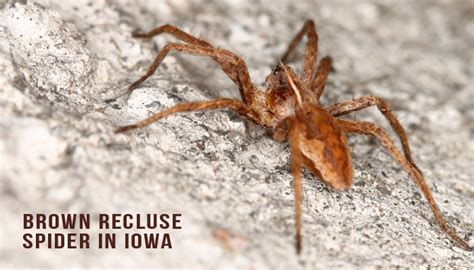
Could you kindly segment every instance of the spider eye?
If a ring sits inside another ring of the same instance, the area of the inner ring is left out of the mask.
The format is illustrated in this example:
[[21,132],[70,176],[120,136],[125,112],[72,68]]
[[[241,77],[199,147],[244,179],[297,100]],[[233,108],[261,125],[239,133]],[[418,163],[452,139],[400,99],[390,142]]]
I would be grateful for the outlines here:
[[274,69],[273,67],[272,74],[277,75],[281,69],[281,67],[280,66],[276,66]]

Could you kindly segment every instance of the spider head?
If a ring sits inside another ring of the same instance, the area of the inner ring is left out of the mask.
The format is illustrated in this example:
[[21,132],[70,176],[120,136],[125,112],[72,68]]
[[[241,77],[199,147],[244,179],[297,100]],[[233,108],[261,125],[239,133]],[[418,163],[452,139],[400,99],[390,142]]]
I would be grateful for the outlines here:
[[268,102],[270,109],[277,118],[282,119],[294,115],[295,109],[300,107],[305,103],[318,103],[316,98],[313,93],[309,90],[307,86],[296,74],[292,68],[280,62],[272,71],[271,74],[267,76],[266,80],[267,94]]
[[295,108],[298,106],[298,100],[301,100],[301,98],[299,99],[292,88],[290,78],[287,74],[294,74],[294,72],[291,68],[279,63],[266,78],[267,98],[268,103],[270,111],[274,114],[275,117],[282,120],[287,117],[294,115]]
[[304,102],[313,103],[317,103],[317,100],[312,92],[308,88],[306,84],[301,80],[292,68],[282,63],[280,63],[272,70],[271,74],[266,77],[266,84],[267,92],[270,92],[270,95],[276,95],[280,96],[285,100],[291,97],[296,100],[296,105],[301,106]]
[[[268,91],[285,89],[291,90],[289,81],[284,68],[284,64],[280,63],[273,68],[271,73],[266,77],[266,87]],[[295,72],[290,67],[286,66],[286,69],[293,73]]]

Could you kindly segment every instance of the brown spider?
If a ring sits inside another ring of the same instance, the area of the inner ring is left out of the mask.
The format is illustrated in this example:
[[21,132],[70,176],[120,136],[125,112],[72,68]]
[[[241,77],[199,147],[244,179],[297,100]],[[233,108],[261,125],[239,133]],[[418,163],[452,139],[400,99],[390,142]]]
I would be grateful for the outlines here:
[[[245,62],[233,53],[227,50],[214,47],[210,44],[187,33],[172,25],[164,25],[146,33],[137,33],[132,36],[139,38],[151,38],[162,33],[167,33],[186,43],[169,43],[159,53],[145,74],[129,87],[130,92],[152,75],[170,51],[178,51],[194,55],[210,57],[228,76],[239,88],[242,101],[224,98],[208,101],[179,104],[164,110],[146,119],[131,125],[120,127],[116,132],[124,132],[137,128],[141,128],[172,114],[199,110],[228,108],[255,123],[271,130],[273,139],[280,142],[288,140],[291,147],[295,210],[295,236],[297,253],[301,252],[301,170],[304,166],[325,183],[338,190],[346,190],[352,186],[352,165],[346,133],[356,133],[374,136],[409,175],[422,191],[440,226],[449,236],[465,250],[473,249],[448,226],[429,189],[420,170],[413,161],[405,131],[384,100],[373,96],[365,96],[335,104],[325,108],[320,105],[319,99],[323,92],[331,65],[331,57],[325,56],[317,68],[318,38],[313,20],[308,20],[291,42],[281,61],[266,78],[266,90],[258,89],[251,81]],[[342,120],[335,118],[375,105],[388,121],[400,139],[404,156],[396,147],[385,131],[375,124],[371,122]],[[293,70],[284,63],[306,33],[307,41],[301,75],[297,76]]]

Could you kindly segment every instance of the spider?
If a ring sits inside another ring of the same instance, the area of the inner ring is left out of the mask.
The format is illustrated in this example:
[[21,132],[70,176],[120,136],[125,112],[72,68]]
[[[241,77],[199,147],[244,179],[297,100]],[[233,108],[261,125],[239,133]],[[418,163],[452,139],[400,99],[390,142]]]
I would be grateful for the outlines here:
[[[364,96],[325,107],[320,104],[319,100],[324,91],[332,61],[330,56],[323,57],[317,67],[318,39],[315,23],[309,19],[292,40],[281,60],[266,78],[266,90],[259,89],[252,82],[245,62],[235,54],[225,49],[215,47],[203,40],[195,37],[172,25],[164,25],[145,33],[135,33],[132,37],[148,39],[163,33],[169,34],[185,43],[169,43],[161,49],[146,73],[128,88],[132,91],[153,74],[169,52],[177,51],[193,55],[209,57],[216,63],[239,88],[241,100],[224,98],[208,101],[184,103],[175,105],[134,124],[121,127],[115,131],[119,133],[143,127],[175,113],[215,109],[229,109],[254,123],[271,131],[272,138],[279,142],[289,141],[291,152],[291,170],[294,177],[295,244],[296,252],[300,254],[302,246],[301,229],[302,225],[301,218],[301,171],[304,166],[326,184],[337,190],[348,190],[352,183],[352,163],[346,134],[351,133],[369,135],[378,139],[388,152],[409,175],[416,185],[420,188],[440,226],[459,246],[466,250],[473,250],[447,223],[438,207],[420,170],[413,161],[406,132],[388,105],[383,99],[373,96]],[[367,108],[375,105],[388,121],[401,142],[403,155],[383,129],[372,122],[343,120],[337,117]],[[293,69],[284,64],[306,34],[307,40],[301,74],[297,75]]]

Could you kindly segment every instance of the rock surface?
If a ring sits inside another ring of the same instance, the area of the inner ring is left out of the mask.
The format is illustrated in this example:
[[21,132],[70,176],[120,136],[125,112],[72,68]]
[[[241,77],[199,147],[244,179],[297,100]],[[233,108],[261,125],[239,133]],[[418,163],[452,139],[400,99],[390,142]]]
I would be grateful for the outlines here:
[[[468,268],[474,264],[472,254],[454,246],[440,229],[419,190],[376,141],[357,136],[350,136],[354,167],[354,187],[344,193],[332,190],[305,171],[303,184],[303,253],[299,257],[294,253],[293,196],[288,145],[274,142],[254,126],[249,137],[241,119],[229,111],[201,112],[173,116],[145,128],[122,135],[112,132],[118,126],[134,122],[162,109],[178,103],[225,97],[238,97],[237,89],[210,60],[173,53],[168,56],[156,74],[130,95],[126,94],[126,87],[143,74],[155,55],[172,37],[162,36],[149,41],[133,39],[130,34],[137,29],[146,30],[166,23],[175,24],[215,45],[229,49],[244,57],[255,84],[260,85],[305,19],[312,18],[318,25],[320,56],[331,54],[336,72],[331,74],[323,100],[326,105],[352,97],[372,94],[384,98],[392,105],[410,137],[413,153],[449,223],[473,246],[474,200],[474,52],[474,7],[471,1],[357,1],[297,1],[217,1],[211,5],[192,1],[44,1],[11,1],[0,5],[0,98],[1,118],[0,165],[2,226],[0,232],[0,268],[146,267],[155,266],[212,269],[257,269],[431,267]],[[183,215],[182,230],[172,232],[173,250],[120,249],[109,251],[94,249],[75,250],[25,249],[21,246],[22,214],[27,213],[179,213]],[[377,110],[356,113],[357,118],[374,121],[389,128]],[[301,53],[290,62],[293,67],[300,67]]]

